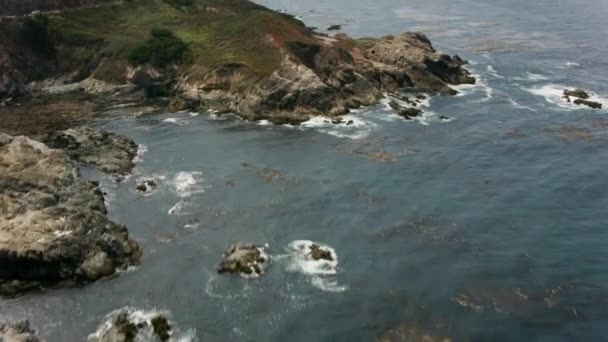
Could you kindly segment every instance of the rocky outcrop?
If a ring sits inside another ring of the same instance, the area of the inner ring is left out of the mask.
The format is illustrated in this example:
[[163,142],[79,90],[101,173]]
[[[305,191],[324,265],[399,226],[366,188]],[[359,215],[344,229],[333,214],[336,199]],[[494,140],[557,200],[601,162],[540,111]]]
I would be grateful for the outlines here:
[[[156,67],[146,64],[135,67],[125,56],[125,51],[135,51],[143,35],[148,33],[150,24],[145,21],[131,23],[138,29],[131,32],[122,32],[119,25],[107,27],[93,9],[83,10],[82,17],[92,17],[88,22],[68,15],[57,14],[48,27],[57,56],[53,58],[45,57],[19,42],[21,22],[16,18],[11,27],[0,28],[0,44],[4,35],[12,39],[5,49],[0,46],[0,69],[4,66],[16,72],[14,76],[0,81],[0,92],[4,87],[18,94],[19,85],[35,83],[43,87],[31,94],[41,96],[68,91],[79,91],[112,99],[117,95],[136,98],[157,97],[169,100],[169,108],[174,111],[207,109],[220,113],[233,112],[248,120],[267,120],[276,124],[297,124],[318,115],[337,117],[355,108],[377,104],[387,92],[411,91],[445,95],[457,94],[450,85],[474,83],[474,79],[464,67],[467,63],[459,57],[440,54],[423,33],[409,33],[377,39],[354,40],[343,34],[330,37],[316,32],[296,20],[243,0],[232,4],[218,4],[218,15],[204,18],[212,21],[209,34],[193,35],[190,41],[192,58]],[[121,17],[139,16],[141,12],[164,8],[160,3],[148,4],[137,2],[117,4],[115,10],[128,13]],[[254,32],[235,24],[249,21],[263,13],[269,24]],[[177,30],[198,31],[186,15],[176,14]],[[119,36],[125,34],[125,46],[111,53],[106,50],[114,45],[106,40],[108,35]],[[255,45],[245,47],[239,39],[242,34],[251,34]],[[72,39],[73,32],[86,31],[88,40]],[[234,36],[226,36],[222,27],[237,26]],[[63,81],[50,87],[43,81],[50,78]],[[222,37],[222,44],[216,44],[210,37],[216,34]],[[200,9],[194,6],[185,12],[195,15]],[[236,8],[240,9],[232,15],[226,15]],[[2,51],[6,52],[7,58],[2,59]],[[67,25],[55,25],[63,20]]]
[[302,122],[315,115],[338,116],[347,113],[350,109],[377,104],[385,92],[408,91],[425,92],[444,95],[453,95],[457,93],[450,85],[471,84],[476,81],[463,66],[467,63],[457,56],[452,57],[436,52],[427,37],[420,33],[409,33],[394,37],[387,37],[369,42],[363,46],[343,35],[332,38],[321,36],[313,36],[310,42],[280,43],[284,58],[280,68],[267,77],[250,82],[253,71],[243,64],[228,64],[212,71],[201,80],[197,81],[185,78],[178,82],[178,96],[219,112],[234,112],[250,120],[268,120],[276,124]]
[[97,331],[88,337],[88,342],[121,342],[144,341],[158,341],[165,342],[176,341],[185,342],[194,340],[194,332],[183,332],[178,329],[171,320],[167,312],[152,310],[147,311],[130,308],[124,308],[113,312],[108,315],[105,322],[101,325]]
[[[588,92],[584,90],[580,89],[576,89],[572,90],[564,90],[563,94],[563,98],[569,103],[573,103],[577,105],[582,105],[587,106],[593,109],[602,109],[603,105],[599,102],[590,100],[590,96]],[[573,96],[574,100],[571,99]]]
[[138,263],[142,253],[137,243],[130,239],[126,227],[109,221],[102,193],[96,184],[80,178],[78,168],[63,151],[50,148],[43,144],[25,137],[14,137],[0,133],[0,295],[14,295],[24,290],[41,286],[66,286],[90,282],[113,275],[117,271]]
[[40,342],[41,340],[36,336],[36,332],[31,328],[28,321],[22,321],[18,322],[0,322],[0,341],[13,342]]
[[416,117],[418,117],[422,115],[422,110],[416,108],[408,107],[401,106],[400,104],[395,101],[390,101],[389,106],[399,115],[407,120],[410,120]]
[[269,257],[265,252],[265,248],[261,246],[243,242],[239,242],[229,247],[223,254],[223,259],[218,268],[218,273],[222,274],[223,273],[240,274],[244,277],[255,277],[261,275],[265,270],[269,261]]
[[309,249],[310,249],[310,254],[313,260],[317,260],[315,261],[321,260],[334,261],[334,259],[330,250],[315,244],[312,244]]
[[122,176],[130,174],[135,165],[134,160],[138,152],[138,145],[130,139],[110,132],[94,130],[87,127],[81,127],[50,133],[41,139],[47,145],[52,148],[61,149],[65,151],[69,157],[82,164],[96,167],[99,171],[116,176]]

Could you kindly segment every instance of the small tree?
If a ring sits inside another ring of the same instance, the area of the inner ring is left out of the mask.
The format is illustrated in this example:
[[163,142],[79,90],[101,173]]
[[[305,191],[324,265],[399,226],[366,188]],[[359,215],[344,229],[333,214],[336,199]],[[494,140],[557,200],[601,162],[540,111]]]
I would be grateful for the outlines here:
[[188,49],[188,45],[172,33],[169,29],[151,29],[151,38],[134,48],[129,55],[129,60],[131,64],[138,65],[149,63],[157,67],[164,67],[169,64],[182,62],[184,55]]
[[49,30],[49,21],[47,17],[41,14],[33,16],[29,16],[25,18],[22,31],[22,36],[27,45],[38,52],[52,57],[55,53],[55,50]]

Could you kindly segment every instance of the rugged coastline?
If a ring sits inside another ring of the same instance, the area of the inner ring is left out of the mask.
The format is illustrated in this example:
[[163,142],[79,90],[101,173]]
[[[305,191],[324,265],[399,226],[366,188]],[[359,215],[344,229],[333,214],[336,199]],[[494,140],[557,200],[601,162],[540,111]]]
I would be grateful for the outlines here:
[[[149,0],[102,5],[98,8],[73,9],[32,19],[20,18],[3,19],[0,23],[0,72],[0,99],[6,106],[29,99],[69,93],[123,100],[127,98],[145,101],[155,98],[163,98],[170,110],[207,110],[219,113],[231,112],[249,120],[267,120],[274,123],[298,123],[318,115],[333,117],[348,113],[350,109],[376,104],[388,93],[402,92],[453,95],[457,93],[450,85],[471,84],[476,81],[464,67],[467,63],[459,57],[440,54],[423,33],[408,33],[380,38],[353,39],[343,34],[332,36],[316,32],[298,20],[244,0],[227,2],[210,1],[205,5],[175,6],[171,1]],[[30,24],[48,35],[48,50],[38,50],[19,37]],[[156,55],[147,58],[133,53],[151,49],[159,42],[165,50],[179,45],[183,51],[159,61]],[[148,46],[140,45],[144,37],[150,37]],[[182,23],[177,25],[168,18],[180,18]],[[127,31],[119,28],[129,24]],[[136,12],[141,18],[133,20]]]
[[[0,118],[8,118],[0,129],[12,135],[0,134],[0,289],[1,296],[16,296],[30,290],[87,284],[108,277],[139,263],[142,251],[125,227],[109,220],[99,184],[81,179],[77,164],[94,167],[106,174],[120,178],[131,173],[138,146],[129,139],[113,134],[79,127],[102,113],[100,109],[129,102],[160,105],[171,111],[193,110],[236,114],[245,120],[266,120],[275,124],[298,124],[316,116],[330,117],[333,124],[345,123],[340,117],[353,109],[377,104],[388,96],[400,101],[391,101],[391,107],[406,120],[421,115],[414,100],[436,95],[450,96],[458,93],[450,86],[475,83],[462,58],[438,53],[423,33],[407,33],[379,38],[354,39],[342,34],[331,36],[317,32],[292,17],[269,10],[245,0],[207,2],[206,6],[176,5],[173,1],[149,0],[106,4],[94,9],[84,8],[0,20]],[[170,324],[165,316],[141,318],[130,309],[109,315],[109,320],[91,340],[98,341],[125,339],[134,334],[155,335],[161,340],[169,340]],[[261,245],[237,244],[228,248],[218,269],[218,273],[236,273],[246,277],[262,275],[269,260]],[[156,45],[156,39],[183,42],[188,48],[180,58],[163,64],[153,59],[134,64],[131,52],[137,50],[143,40]],[[336,255],[330,247],[304,244],[294,250],[295,255],[313,264],[325,265],[320,274],[333,274],[337,265]],[[43,105],[57,100],[70,105],[57,111],[35,116],[13,115],[21,109],[37,101]],[[41,50],[22,39],[23,30],[31,24],[46,33],[48,49]],[[27,323],[0,325],[0,338],[16,333],[34,335]],[[146,183],[138,186],[137,191],[145,192],[156,184]],[[210,35],[227,41],[218,47]],[[325,284],[318,274],[310,281]],[[41,118],[50,122],[37,127]]]
[[115,223],[108,219],[103,194],[96,183],[81,179],[77,164],[62,150],[52,149],[41,143],[23,136],[16,137],[4,134],[0,134],[0,247],[0,295],[13,296],[27,290],[45,287],[58,287],[84,284],[107,277],[138,263],[142,253],[138,244],[129,237],[126,227]]

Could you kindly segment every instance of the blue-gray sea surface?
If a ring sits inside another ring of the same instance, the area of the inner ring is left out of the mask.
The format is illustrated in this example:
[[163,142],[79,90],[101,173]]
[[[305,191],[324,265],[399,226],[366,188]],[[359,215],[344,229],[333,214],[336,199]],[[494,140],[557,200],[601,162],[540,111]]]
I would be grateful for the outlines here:
[[[608,2],[604,0],[509,0],[365,0],[264,0],[259,3],[298,15],[309,25],[323,30],[331,24],[342,24],[345,32],[355,37],[386,35],[413,30],[426,32],[438,50],[468,59],[479,82],[475,87],[461,87],[461,96],[431,99],[425,118],[407,123],[382,105],[351,114],[354,126],[331,126],[318,119],[302,128],[268,126],[186,113],[134,117],[97,123],[99,127],[126,135],[148,148],[132,177],[121,184],[84,170],[85,174],[100,178],[109,196],[110,216],[127,227],[146,252],[139,268],[83,288],[52,290],[0,302],[0,317],[28,318],[47,341],[80,341],[95,330],[107,313],[124,306],[167,309],[183,329],[196,329],[200,341],[370,341],[404,321],[437,336],[451,336],[457,341],[607,341],[608,321],[608,112],[566,105],[559,97],[564,87],[581,87],[592,91],[598,100],[608,105]],[[264,277],[252,279],[216,275],[223,248],[240,239],[267,245],[273,260]],[[288,247],[295,240],[310,240],[332,247],[340,258],[336,274],[322,275],[289,254]],[[145,197],[135,191],[137,181],[150,176],[161,183],[157,192]]]

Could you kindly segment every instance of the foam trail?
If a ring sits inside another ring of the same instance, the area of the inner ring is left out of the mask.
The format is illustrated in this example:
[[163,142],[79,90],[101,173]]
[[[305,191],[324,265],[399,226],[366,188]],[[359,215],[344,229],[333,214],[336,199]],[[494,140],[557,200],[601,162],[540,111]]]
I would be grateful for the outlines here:
[[[307,240],[297,240],[292,242],[288,245],[289,259],[287,270],[293,272],[297,272],[308,276],[312,285],[326,292],[343,292],[349,289],[347,286],[339,285],[334,277],[338,272],[338,257],[336,251],[329,246],[317,243]],[[313,244],[323,251],[329,252],[331,260],[320,259],[316,261],[311,254],[311,249]]]
[[168,123],[170,123],[178,125],[184,125],[189,123],[188,121],[181,119],[173,117],[169,118],[167,118],[163,120],[163,122]]
[[536,112],[539,111],[531,107],[522,105],[520,104],[515,100],[509,97],[508,96],[508,101],[511,103],[514,108],[521,109],[525,109],[531,111]]
[[199,184],[204,181],[201,177],[203,172],[188,172],[182,171],[177,174],[174,179],[173,182],[177,195],[181,198],[190,197],[195,194],[204,193],[205,189]]
[[[569,87],[557,84],[545,84],[547,85],[529,88],[521,88],[534,95],[544,97],[547,102],[563,109],[573,110],[582,109],[589,109],[588,107],[574,104],[575,103],[568,103],[563,96],[564,90],[569,90],[577,88],[575,87]],[[596,102],[601,103],[604,108],[608,107],[608,98],[599,96],[592,92],[588,92],[590,96],[589,100]]]
[[487,71],[493,76],[499,78],[504,79],[504,76],[501,75],[497,73],[497,72],[492,65],[488,65],[487,67]]

